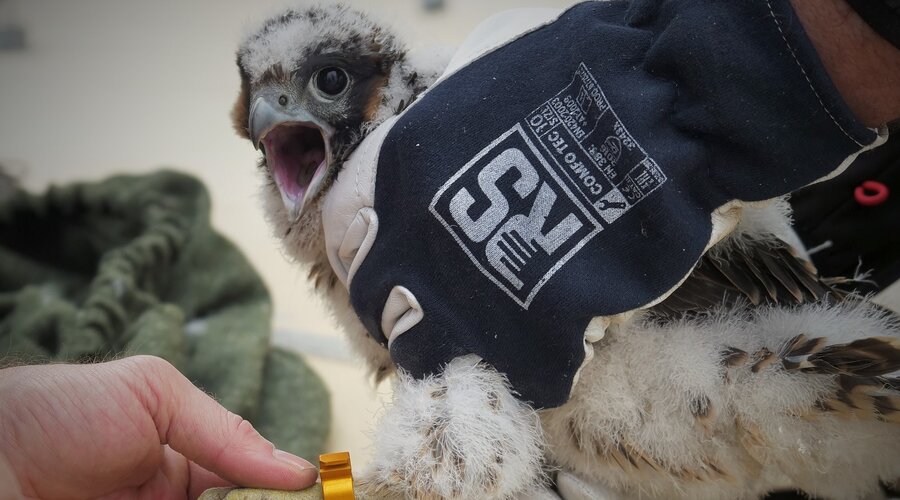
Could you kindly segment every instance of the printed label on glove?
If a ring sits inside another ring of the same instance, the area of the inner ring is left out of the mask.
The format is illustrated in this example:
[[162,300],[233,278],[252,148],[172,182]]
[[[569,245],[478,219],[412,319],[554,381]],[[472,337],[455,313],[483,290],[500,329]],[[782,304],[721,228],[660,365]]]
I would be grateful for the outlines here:
[[528,130],[534,134],[546,153],[553,159],[570,184],[606,223],[612,223],[666,181],[666,177],[656,163],[631,136],[611,107],[602,90],[583,62],[576,71],[570,84],[528,116],[525,122]]
[[582,62],[567,86],[482,150],[439,189],[431,202],[430,210],[455,239],[481,272],[526,310],[544,284],[591,239],[667,180],[662,171],[631,136],[614,111],[596,80]]

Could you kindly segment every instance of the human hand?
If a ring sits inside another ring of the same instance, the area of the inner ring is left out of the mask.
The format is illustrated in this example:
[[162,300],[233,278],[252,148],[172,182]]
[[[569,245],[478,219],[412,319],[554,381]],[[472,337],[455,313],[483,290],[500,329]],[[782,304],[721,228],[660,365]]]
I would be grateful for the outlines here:
[[101,364],[28,366],[0,369],[0,497],[77,498],[111,497],[195,498],[208,487],[234,485],[294,490],[312,485],[317,477],[317,469],[305,460],[276,449],[245,420],[228,411],[196,387],[167,362],[157,357],[138,356]]

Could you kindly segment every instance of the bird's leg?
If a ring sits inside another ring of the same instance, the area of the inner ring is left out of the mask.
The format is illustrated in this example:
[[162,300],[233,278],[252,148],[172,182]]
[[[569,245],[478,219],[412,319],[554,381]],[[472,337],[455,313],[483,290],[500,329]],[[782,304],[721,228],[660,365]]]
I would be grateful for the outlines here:
[[381,418],[375,437],[375,456],[372,465],[359,482],[362,493],[375,498],[505,498],[533,488],[543,483],[542,463],[543,439],[538,416],[532,408],[516,399],[510,391],[505,377],[472,355],[452,360],[440,375],[417,380],[401,373],[394,386],[393,404]]

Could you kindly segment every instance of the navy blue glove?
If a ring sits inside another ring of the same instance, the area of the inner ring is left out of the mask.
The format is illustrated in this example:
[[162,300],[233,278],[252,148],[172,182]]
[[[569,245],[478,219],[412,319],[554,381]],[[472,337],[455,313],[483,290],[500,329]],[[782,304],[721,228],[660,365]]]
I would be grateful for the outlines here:
[[[498,35],[482,30],[486,49],[452,64],[451,71],[402,115],[368,138],[337,180],[372,194],[350,202],[333,195],[328,204],[340,217],[325,216],[331,262],[349,287],[353,306],[373,337],[388,347],[397,365],[418,377],[434,373],[456,356],[475,353],[508,377],[520,397],[538,407],[554,407],[566,402],[576,374],[590,352],[584,331],[591,320],[641,308],[661,298],[683,279],[721,232],[714,230],[713,214],[729,204],[770,199],[793,191],[846,167],[859,152],[885,139],[857,122],[833,86],[786,0],[650,0],[631,2],[586,2],[498,43]],[[501,16],[492,25],[509,31]]]

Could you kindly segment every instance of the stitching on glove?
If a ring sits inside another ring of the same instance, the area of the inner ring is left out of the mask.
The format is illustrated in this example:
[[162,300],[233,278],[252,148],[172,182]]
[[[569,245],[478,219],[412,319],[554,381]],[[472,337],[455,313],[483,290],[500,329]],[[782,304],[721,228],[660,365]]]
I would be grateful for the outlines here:
[[361,165],[361,162],[357,162],[355,176],[355,193],[358,200],[360,196],[359,183],[359,178]]
[[779,32],[794,60],[800,69],[810,88],[818,100],[823,109],[842,133],[860,147],[865,145],[859,142],[844,129],[832,114],[813,85],[813,84],[807,73],[797,57],[795,52],[788,40],[775,13],[770,0],[766,0],[766,4]]

